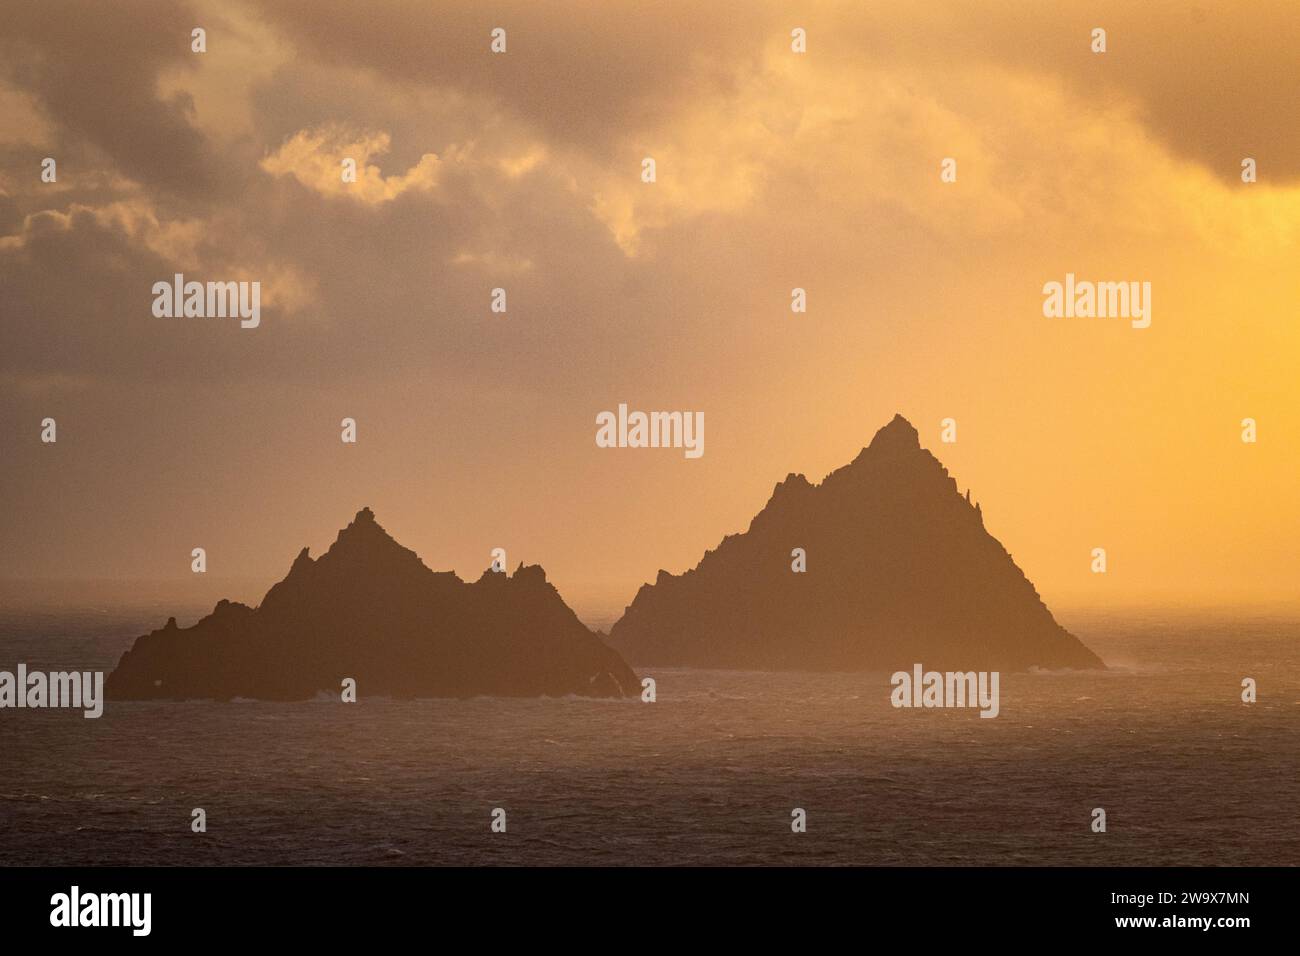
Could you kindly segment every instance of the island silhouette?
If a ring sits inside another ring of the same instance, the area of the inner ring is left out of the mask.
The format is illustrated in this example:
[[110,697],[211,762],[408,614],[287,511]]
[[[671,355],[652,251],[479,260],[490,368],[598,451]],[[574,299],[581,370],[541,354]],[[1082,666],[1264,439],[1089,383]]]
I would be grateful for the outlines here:
[[284,579],[272,587],[257,608],[224,600],[191,628],[179,628],[171,617],[165,627],[138,638],[106,681],[106,697],[121,699],[248,698],[290,700],[340,693],[344,679],[355,680],[357,693],[403,697],[554,696],[628,697],[640,693],[640,680],[621,657],[578,620],[538,566],[520,566],[513,574],[487,569],[476,582],[466,583],[453,572],[435,572],[383,530],[369,508],[363,508],[317,561],[303,548]]
[[982,512],[933,455],[921,448],[916,428],[897,415],[854,460],[815,485],[796,473],[779,483],[746,532],[728,536],[693,569],[676,576],[661,570],[654,584],[644,585],[610,631],[609,642],[582,624],[538,566],[520,566],[513,574],[489,569],[471,584],[451,572],[434,572],[380,527],[369,507],[361,510],[322,557],[313,561],[305,547],[257,608],[224,600],[192,627],[179,629],[175,620],[135,641],[106,681],[108,698],[302,699],[338,692],[349,677],[360,692],[405,697],[558,696],[626,697],[640,693],[640,681],[624,658],[641,665],[758,670],[908,670],[918,663],[938,670],[1022,670],[1030,668],[1103,668],[1101,660],[1058,623],[1008,552],[984,527]]
[[694,568],[676,576],[660,569],[655,583],[644,585],[610,632],[610,643],[636,664],[763,670],[909,670],[917,663],[940,670],[1024,670],[1030,668],[1104,668],[1102,661],[1058,623],[1006,549],[985,529],[980,506],[961,494],[946,468],[920,445],[916,428],[897,414],[852,461],[813,486],[802,474],[789,474],[743,533],[729,535]]

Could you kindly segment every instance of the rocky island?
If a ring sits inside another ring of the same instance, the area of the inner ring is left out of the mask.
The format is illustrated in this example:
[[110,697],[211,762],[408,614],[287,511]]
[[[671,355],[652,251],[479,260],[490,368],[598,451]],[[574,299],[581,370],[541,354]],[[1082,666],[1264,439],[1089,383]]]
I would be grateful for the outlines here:
[[304,547],[284,579],[271,588],[257,608],[224,601],[191,628],[177,628],[174,617],[163,627],[137,639],[108,678],[105,694],[110,699],[250,698],[288,700],[338,693],[345,678],[355,679],[358,693],[408,697],[557,696],[627,697],[640,693],[639,680],[623,659],[577,619],[538,566],[520,567],[512,574],[489,570],[471,584],[451,572],[434,572],[387,534],[367,507],[358,513],[325,554],[313,561]]
[[1101,660],[1057,622],[1012,557],[985,528],[981,508],[960,492],[944,466],[919,444],[917,429],[897,415],[851,463],[831,473],[817,486],[795,473],[782,480],[746,532],[728,536],[695,567],[678,576],[660,570],[656,582],[644,585],[610,633],[610,642],[637,664],[761,670],[900,670],[919,662],[945,670],[1024,670],[1030,668],[1103,668]]

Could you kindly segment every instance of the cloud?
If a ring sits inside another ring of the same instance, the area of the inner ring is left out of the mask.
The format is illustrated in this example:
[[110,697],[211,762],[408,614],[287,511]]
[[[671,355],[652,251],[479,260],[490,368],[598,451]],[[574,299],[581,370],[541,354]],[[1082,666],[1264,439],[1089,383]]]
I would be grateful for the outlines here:
[[[275,152],[261,161],[261,168],[273,175],[291,175],[305,186],[325,196],[348,197],[367,204],[389,202],[411,189],[431,191],[438,185],[440,161],[434,153],[425,153],[406,173],[384,176],[378,166],[370,164],[370,160],[389,151],[391,139],[388,133],[353,134],[338,125],[325,128],[298,132]],[[350,159],[355,167],[355,181],[344,181],[343,162]]]
[[79,162],[91,164],[103,155],[125,177],[183,198],[210,198],[223,184],[222,170],[210,152],[205,138],[191,122],[191,100],[181,92],[162,99],[155,84],[162,67],[190,62],[190,32],[196,21],[192,8],[186,3],[146,2],[106,5],[77,3],[72,0],[51,0],[41,3],[16,5],[6,11],[5,35],[0,44],[0,58],[8,83],[21,89],[39,103],[45,121],[53,128],[64,167],[71,171]]
[[[1053,507],[977,457],[1038,450],[1080,518],[1116,487],[1093,463],[1124,455],[1132,476],[1155,421],[1190,430],[1231,406],[1249,407],[1271,429],[1296,401],[1293,267],[1300,236],[1294,85],[1284,67],[1297,39],[1283,4],[1254,4],[1249,15],[1155,4],[783,4],[424,3],[269,0],[265,3],[29,4],[15,11],[0,58],[0,289],[0,392],[27,416],[58,400],[159,452],[182,441],[224,481],[230,454],[264,462],[260,476],[273,499],[282,462],[247,445],[275,423],[277,440],[332,430],[344,408],[363,406],[367,455],[353,470],[302,438],[320,485],[294,505],[318,505],[343,484],[356,491],[450,468],[465,472],[436,486],[475,545],[519,485],[605,508],[580,528],[553,529],[558,548],[608,548],[608,573],[633,585],[644,560],[688,562],[742,520],[790,467],[834,467],[898,408],[960,415],[985,437],[952,450],[965,471],[1044,514]],[[711,455],[693,475],[588,459],[587,422],[628,395],[649,406],[708,409]],[[1157,317],[1148,337],[1123,339],[1112,329],[1041,325],[1037,290],[1067,270],[1154,280]],[[262,326],[152,317],[152,284],[178,272],[190,278],[263,282]],[[42,495],[36,453],[9,486],[13,497]],[[1158,473],[1193,512],[1197,486],[1172,464]],[[1026,555],[1054,561],[1053,544],[1026,521]],[[1110,30],[1110,53],[1088,53],[1087,30],[1100,23]],[[1238,153],[1260,158],[1261,183],[1241,184]],[[529,528],[555,515],[521,505],[510,521]],[[209,28],[209,53],[189,53],[189,29]],[[39,182],[39,159],[58,156],[59,183]],[[489,30],[508,28],[509,53],[488,53]],[[789,51],[791,26],[808,28],[809,53]],[[808,289],[810,313],[789,313],[792,287]],[[599,529],[627,521],[628,543],[603,541]],[[489,311],[492,288],[508,288],[509,315]],[[957,158],[958,183],[940,183],[938,162]],[[357,159],[358,183],[341,182],[340,160]],[[1106,422],[1107,446],[1086,444],[1095,422]],[[643,157],[656,158],[658,182],[641,182]],[[624,481],[646,518],[625,515]],[[679,524],[670,535],[651,519],[671,512]],[[275,520],[256,534],[296,536]],[[427,502],[423,478],[401,494]]]

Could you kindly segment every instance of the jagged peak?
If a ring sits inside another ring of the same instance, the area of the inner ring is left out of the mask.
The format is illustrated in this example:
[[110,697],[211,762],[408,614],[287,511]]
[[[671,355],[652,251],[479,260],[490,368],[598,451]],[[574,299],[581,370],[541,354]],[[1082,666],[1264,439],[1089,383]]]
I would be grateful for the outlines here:
[[479,581],[492,580],[509,581],[519,583],[543,583],[547,581],[545,569],[539,565],[526,565],[520,562],[515,571],[511,573],[507,570],[498,571],[490,564],[480,575]]
[[543,584],[547,583],[546,573],[543,567],[539,565],[532,565],[526,566],[521,562],[510,579],[516,583],[535,584]]
[[895,414],[894,418],[876,433],[868,447],[869,450],[920,450],[919,434],[915,427],[905,418],[900,414]]
[[378,523],[372,510],[368,507],[364,507],[356,513],[351,522],[339,532],[338,540],[351,533],[379,532],[386,535],[385,531]]
[[937,467],[947,473],[938,459],[921,448],[919,434],[916,428],[902,414],[896,414],[889,422],[878,430],[868,445],[862,449],[852,461],[827,475],[819,487],[838,482],[874,469],[870,463],[886,459],[918,460],[929,459]]
[[334,543],[329,550],[333,551],[342,543],[358,540],[386,540],[397,544],[384,528],[378,523],[372,510],[368,507],[363,507],[346,527],[340,530]]
[[782,481],[778,482],[774,488],[773,495],[775,496],[777,493],[798,490],[806,490],[814,487],[810,481],[801,473],[790,472]]
[[228,599],[220,599],[213,609],[212,616],[217,617],[228,617],[232,615],[238,615],[252,610],[248,606],[240,602],[232,601]]
[[[377,522],[371,509],[367,507],[361,509],[350,523],[338,532],[336,539],[322,556],[313,562],[304,552],[298,557],[304,567],[313,565],[322,569],[335,568],[340,566],[369,565],[379,561],[390,566],[403,565],[429,570],[416,553],[398,542]],[[295,561],[295,568],[300,567],[299,563]]]

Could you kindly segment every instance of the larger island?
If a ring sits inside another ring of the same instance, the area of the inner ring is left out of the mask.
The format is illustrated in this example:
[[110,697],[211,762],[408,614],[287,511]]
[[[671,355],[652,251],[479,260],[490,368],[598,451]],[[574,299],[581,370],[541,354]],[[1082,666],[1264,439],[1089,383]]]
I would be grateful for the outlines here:
[[1004,547],[985,528],[981,507],[963,495],[940,461],[920,446],[917,429],[897,415],[854,460],[815,485],[796,473],[777,484],[771,498],[745,532],[728,536],[693,569],[677,576],[661,570],[654,583],[644,585],[610,633],[611,643],[636,664],[760,670],[910,670],[916,662],[942,670],[1012,670],[1104,667],[1099,658],[1057,623],[1035,589]]

